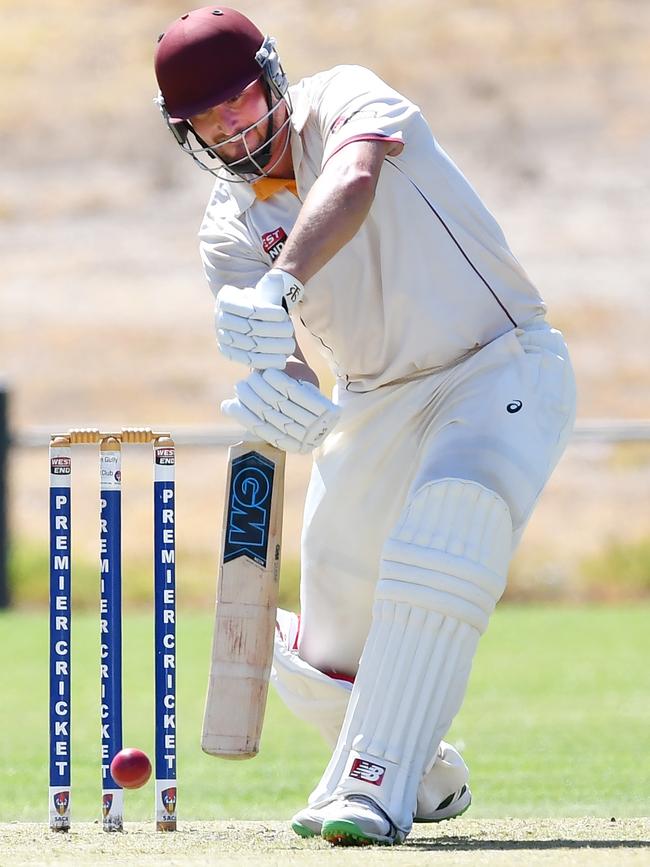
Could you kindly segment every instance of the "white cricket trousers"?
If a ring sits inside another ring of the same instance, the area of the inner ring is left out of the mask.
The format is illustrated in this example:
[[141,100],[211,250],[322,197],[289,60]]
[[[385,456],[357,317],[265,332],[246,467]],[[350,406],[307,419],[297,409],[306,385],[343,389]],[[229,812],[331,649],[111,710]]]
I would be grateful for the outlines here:
[[300,657],[323,672],[355,675],[369,629],[382,549],[410,496],[428,482],[447,477],[475,481],[500,495],[509,507],[512,517],[514,550],[537,501],[571,434],[575,415],[575,380],[563,335],[539,317],[526,326],[508,332],[450,370],[359,394],[335,389],[335,399],[343,409],[340,423],[315,456],[305,507],[302,544]]

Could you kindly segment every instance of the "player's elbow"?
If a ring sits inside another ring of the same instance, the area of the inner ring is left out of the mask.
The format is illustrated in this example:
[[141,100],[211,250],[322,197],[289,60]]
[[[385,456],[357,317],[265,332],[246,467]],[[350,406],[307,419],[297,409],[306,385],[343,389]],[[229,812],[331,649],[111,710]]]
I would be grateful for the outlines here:
[[324,176],[332,189],[338,194],[339,199],[343,199],[347,205],[354,202],[361,207],[365,205],[368,209],[373,201],[381,167],[381,160],[374,158],[374,153],[367,153],[363,148],[352,145],[343,149],[332,158],[326,166]]
[[336,182],[337,196],[340,205],[349,215],[353,213],[361,219],[365,218],[373,202],[377,184],[377,178],[373,172],[366,167],[352,164],[342,167],[337,174]]
[[354,166],[347,181],[347,184],[351,194],[355,196],[370,202],[374,199],[378,178],[378,173],[365,166]]
[[335,184],[348,202],[355,202],[361,207],[369,208],[374,198],[379,177],[385,157],[389,149],[389,144],[383,141],[363,140],[349,143],[339,151],[328,161],[325,171],[330,174]]

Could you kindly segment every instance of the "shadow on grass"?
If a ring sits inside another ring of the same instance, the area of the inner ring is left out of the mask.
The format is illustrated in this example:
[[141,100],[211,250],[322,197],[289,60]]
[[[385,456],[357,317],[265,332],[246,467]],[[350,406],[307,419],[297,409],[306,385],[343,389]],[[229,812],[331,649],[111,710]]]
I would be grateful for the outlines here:
[[470,851],[499,850],[511,851],[522,850],[551,850],[574,849],[637,849],[650,848],[650,840],[577,840],[573,839],[527,840],[501,840],[477,839],[471,836],[463,837],[459,836],[451,838],[432,838],[428,840],[419,839],[406,840],[403,846],[413,850],[448,852],[459,851]]

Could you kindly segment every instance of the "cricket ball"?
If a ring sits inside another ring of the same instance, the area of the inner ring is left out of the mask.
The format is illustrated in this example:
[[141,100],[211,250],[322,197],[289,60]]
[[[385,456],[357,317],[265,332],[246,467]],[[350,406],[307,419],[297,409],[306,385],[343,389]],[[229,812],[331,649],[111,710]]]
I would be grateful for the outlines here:
[[151,763],[146,753],[136,748],[124,748],[115,755],[110,765],[110,772],[115,782],[123,788],[132,789],[139,788],[146,784],[151,775],[152,769]]

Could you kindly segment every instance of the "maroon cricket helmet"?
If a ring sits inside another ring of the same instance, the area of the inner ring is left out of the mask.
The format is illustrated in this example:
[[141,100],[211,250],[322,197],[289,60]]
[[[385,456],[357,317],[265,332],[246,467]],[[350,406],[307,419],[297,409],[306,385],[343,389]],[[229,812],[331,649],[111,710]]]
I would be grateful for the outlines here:
[[235,96],[262,75],[261,63],[255,57],[265,41],[263,34],[247,17],[232,8],[207,6],[183,14],[160,36],[155,56],[155,72],[166,109],[171,118],[185,120]]

